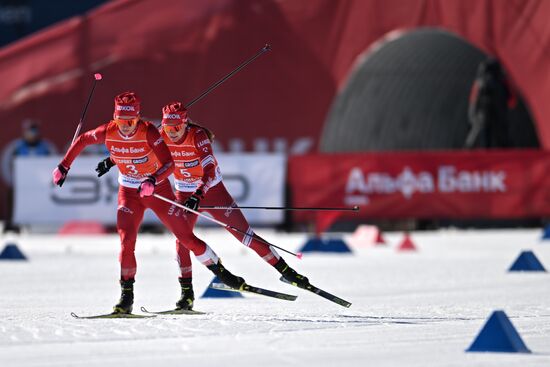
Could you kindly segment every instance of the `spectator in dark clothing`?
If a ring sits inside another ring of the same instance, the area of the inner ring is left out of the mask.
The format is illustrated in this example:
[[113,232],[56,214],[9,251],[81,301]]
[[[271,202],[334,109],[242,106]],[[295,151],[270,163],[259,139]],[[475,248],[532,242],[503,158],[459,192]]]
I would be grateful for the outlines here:
[[55,149],[51,143],[43,139],[42,140],[39,124],[33,120],[25,120],[23,123],[22,138],[16,140],[13,153],[13,156],[32,156],[36,155],[43,156],[55,153]]
[[508,109],[514,108],[517,103],[516,98],[510,87],[508,82],[499,62],[493,58],[488,58],[479,65],[477,75],[471,91],[470,96],[468,116],[471,127],[465,143],[465,148],[505,148],[511,145],[509,134]]
[[2,154],[2,174],[4,181],[8,186],[12,185],[13,162],[15,157],[20,156],[45,156],[58,153],[54,145],[41,137],[40,126],[37,121],[29,119],[25,119],[22,124],[22,134],[21,138],[14,140],[7,145]]
[[[16,157],[31,156],[45,156],[57,153],[55,146],[51,143],[41,137],[40,126],[38,122],[30,119],[25,119],[22,124],[22,137],[13,141],[4,149],[2,156],[2,175],[5,182],[8,186],[7,195],[6,199],[4,200],[6,213],[11,216],[13,201],[13,162]],[[4,231],[13,230],[17,231],[19,229],[11,223],[11,218],[7,219]]]

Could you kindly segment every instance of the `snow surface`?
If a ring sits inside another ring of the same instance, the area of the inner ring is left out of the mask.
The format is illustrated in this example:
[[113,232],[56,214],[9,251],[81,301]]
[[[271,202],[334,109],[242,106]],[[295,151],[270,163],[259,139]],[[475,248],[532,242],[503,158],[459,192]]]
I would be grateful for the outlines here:
[[[27,262],[0,261],[0,366],[220,366],[550,366],[550,275],[546,273],[510,273],[506,271],[524,248],[533,250],[545,267],[550,269],[550,242],[539,242],[540,230],[416,232],[411,235],[419,251],[412,253],[397,252],[396,247],[403,235],[399,233],[385,234],[388,246],[353,248],[354,254],[306,254],[301,262],[285,254],[288,262],[317,285],[353,303],[352,308],[347,309],[279,281],[277,272],[222,230],[205,229],[197,231],[222,257],[227,268],[256,285],[299,295],[294,303],[250,294],[241,299],[200,298],[213,276],[198,262],[194,262],[195,309],[209,313],[201,316],[160,316],[152,319],[78,320],[71,317],[70,312],[85,315],[109,312],[119,296],[118,275],[118,240],[117,236],[85,237],[26,234],[19,237],[0,237],[0,245],[15,242],[29,258]],[[168,235],[141,235],[137,244],[138,271],[135,288],[135,312],[143,305],[152,310],[171,308],[179,296],[173,238]],[[533,354],[487,353],[465,353],[493,310],[504,310]],[[306,235],[277,233],[270,230],[259,230],[267,240],[292,250],[298,250],[305,241]]]

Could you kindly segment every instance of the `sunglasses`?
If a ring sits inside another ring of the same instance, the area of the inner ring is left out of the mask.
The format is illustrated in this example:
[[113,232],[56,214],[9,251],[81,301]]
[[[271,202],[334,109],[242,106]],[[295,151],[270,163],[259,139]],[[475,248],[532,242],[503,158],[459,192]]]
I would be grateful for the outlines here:
[[175,133],[179,132],[184,128],[184,124],[180,124],[176,125],[163,125],[163,128],[166,133]]
[[135,126],[139,120],[138,118],[130,119],[125,119],[115,118],[115,120],[114,120],[119,127],[125,127],[123,126],[131,127]]

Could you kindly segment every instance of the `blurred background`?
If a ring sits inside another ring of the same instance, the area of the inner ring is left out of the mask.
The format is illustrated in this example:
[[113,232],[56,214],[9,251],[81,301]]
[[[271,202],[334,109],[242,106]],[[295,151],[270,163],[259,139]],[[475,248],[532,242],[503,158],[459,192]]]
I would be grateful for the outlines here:
[[[358,224],[371,223],[386,229],[424,229],[448,226],[469,227],[541,226],[550,214],[550,181],[545,177],[550,168],[550,102],[550,1],[540,0],[220,0],[0,1],[0,149],[1,155],[0,218],[4,232],[38,227],[59,230],[71,223],[87,222],[108,229],[114,225],[116,210],[116,172],[98,180],[93,169],[106,154],[103,146],[88,150],[76,161],[62,190],[52,185],[49,178],[73,136],[96,73],[102,74],[85,119],[83,132],[111,119],[114,95],[130,89],[142,97],[142,115],[159,123],[162,106],[172,100],[190,101],[268,43],[273,50],[260,57],[191,108],[190,116],[216,133],[215,150],[227,187],[240,205],[311,207],[360,207],[359,211],[335,212],[315,211],[266,213],[258,210],[245,213],[253,224],[289,230],[353,230]],[[152,216],[146,220],[154,229],[156,222]]]

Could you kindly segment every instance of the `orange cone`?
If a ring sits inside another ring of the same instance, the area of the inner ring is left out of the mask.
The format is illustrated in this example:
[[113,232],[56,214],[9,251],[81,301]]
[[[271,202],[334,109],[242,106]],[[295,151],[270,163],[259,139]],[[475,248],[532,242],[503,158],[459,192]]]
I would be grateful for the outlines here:
[[416,247],[413,242],[408,232],[405,232],[403,241],[400,244],[397,249],[397,251],[416,251]]

